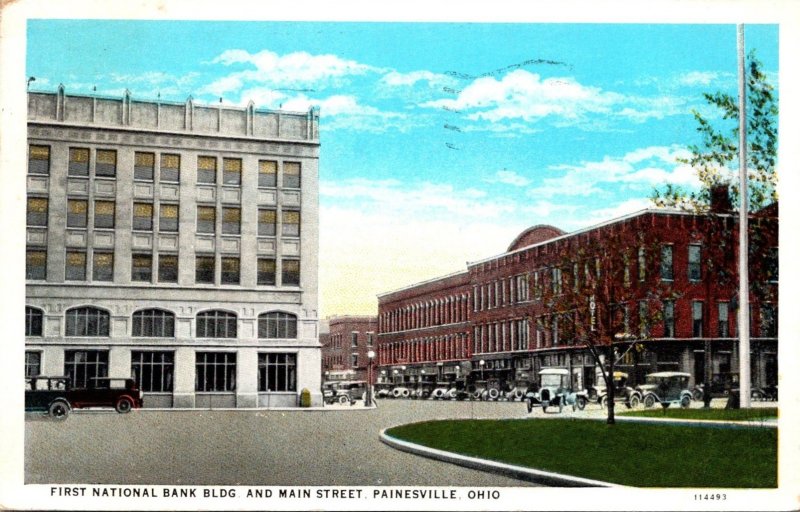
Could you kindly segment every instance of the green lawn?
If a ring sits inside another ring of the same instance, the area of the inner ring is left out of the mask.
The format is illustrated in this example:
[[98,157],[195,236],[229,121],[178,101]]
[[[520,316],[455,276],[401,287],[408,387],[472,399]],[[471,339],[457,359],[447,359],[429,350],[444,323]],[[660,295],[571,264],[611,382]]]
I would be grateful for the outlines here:
[[778,417],[778,411],[777,407],[771,407],[744,409],[718,409],[690,408],[686,409],[676,408],[669,408],[665,409],[658,407],[654,409],[641,410],[619,413],[625,416],[635,416],[644,417],[688,419],[737,421],[774,419]]
[[433,421],[404,425],[387,430],[387,434],[393,437],[434,448],[506,463],[637,487],[673,487],[768,488],[777,486],[777,429],[757,428],[724,429],[620,422],[611,426],[599,421],[570,419],[524,419],[520,420],[455,420]]

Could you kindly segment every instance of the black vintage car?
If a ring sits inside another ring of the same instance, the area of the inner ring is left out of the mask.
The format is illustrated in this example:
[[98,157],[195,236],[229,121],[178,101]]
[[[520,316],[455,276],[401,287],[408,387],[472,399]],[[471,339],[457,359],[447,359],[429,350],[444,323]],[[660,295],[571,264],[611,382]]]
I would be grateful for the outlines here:
[[113,407],[118,413],[127,413],[133,408],[140,408],[143,404],[142,393],[136,385],[134,380],[129,378],[119,378],[99,377],[90,379],[85,387],[74,387],[69,377],[61,376],[55,377],[38,376],[26,378],[25,411],[42,411],[57,419],[63,419],[67,417],[72,409],[91,407]]

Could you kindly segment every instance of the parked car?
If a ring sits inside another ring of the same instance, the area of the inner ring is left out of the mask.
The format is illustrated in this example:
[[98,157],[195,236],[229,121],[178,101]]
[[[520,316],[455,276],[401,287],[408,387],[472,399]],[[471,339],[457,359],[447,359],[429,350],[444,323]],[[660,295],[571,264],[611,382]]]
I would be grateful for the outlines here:
[[[614,391],[614,401],[622,403],[628,408],[636,408],[642,403],[643,395],[641,391],[632,387],[627,385],[628,377],[627,373],[619,371],[615,371],[613,375]],[[593,401],[597,403],[603,408],[607,408],[608,393],[603,378],[601,377],[598,385],[593,386],[590,396]]]
[[87,386],[83,388],[74,388],[69,389],[67,396],[72,407],[76,408],[95,407],[114,407],[118,413],[127,413],[134,408],[141,408],[143,404],[143,394],[132,378],[94,377],[88,380]]
[[324,403],[330,404],[337,403],[344,405],[348,404],[352,405],[357,400],[364,400],[366,396],[366,388],[367,386],[365,381],[336,381],[323,384],[323,397]]
[[541,406],[544,413],[551,406],[557,406],[560,413],[565,405],[572,405],[574,409],[583,409],[587,402],[587,396],[585,391],[574,392],[572,388],[570,375],[568,369],[554,368],[540,370],[540,386],[538,390],[534,391],[529,391],[526,395],[527,408],[529,413],[536,407]]
[[392,391],[392,384],[383,382],[384,383],[376,383],[374,387],[375,391],[375,398],[393,398]]
[[56,419],[66,419],[70,412],[71,408],[67,394],[70,380],[69,377],[63,376],[47,377],[49,376],[36,376],[34,377],[26,378],[25,401],[25,411],[31,411],[46,412],[52,417]]
[[409,398],[411,394],[411,390],[407,387],[403,385],[397,385],[392,390],[392,396],[395,398]]
[[660,403],[662,407],[666,408],[674,404],[680,405],[683,409],[691,406],[692,396],[692,392],[688,387],[690,377],[690,373],[678,372],[657,372],[646,375],[646,383],[640,386],[639,389],[643,395],[643,403],[646,408],[653,407],[656,403]]

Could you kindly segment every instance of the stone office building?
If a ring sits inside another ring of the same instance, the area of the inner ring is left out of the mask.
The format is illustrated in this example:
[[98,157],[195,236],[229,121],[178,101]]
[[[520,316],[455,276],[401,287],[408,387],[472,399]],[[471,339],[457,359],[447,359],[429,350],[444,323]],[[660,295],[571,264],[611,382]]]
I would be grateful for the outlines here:
[[94,376],[135,377],[143,390],[145,407],[249,407],[296,406],[302,389],[310,389],[314,404],[320,404],[320,350],[318,340],[318,190],[319,120],[317,110],[298,113],[214,105],[135,100],[126,92],[122,98],[67,95],[62,85],[57,91],[28,93],[27,246],[26,273],[26,375],[69,375],[75,386],[83,386]]

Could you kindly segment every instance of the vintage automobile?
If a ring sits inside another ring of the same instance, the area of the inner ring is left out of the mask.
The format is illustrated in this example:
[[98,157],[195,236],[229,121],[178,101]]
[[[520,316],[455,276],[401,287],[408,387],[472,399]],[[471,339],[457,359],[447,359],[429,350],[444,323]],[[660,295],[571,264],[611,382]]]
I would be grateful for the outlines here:
[[403,385],[396,385],[392,390],[392,396],[395,398],[409,398],[411,395],[411,389]]
[[45,412],[55,419],[66,419],[70,412],[71,408],[67,394],[70,380],[69,377],[63,376],[47,377],[49,376],[37,376],[26,378],[25,401],[25,411],[34,411]]
[[422,399],[426,399],[430,397],[433,391],[433,383],[427,382],[418,383],[412,394],[412,398]]
[[323,398],[324,402],[329,404],[338,403],[344,405],[348,404],[353,405],[358,400],[364,400],[366,395],[366,381],[338,381],[336,382],[328,382],[323,385]]
[[376,383],[374,387],[375,391],[375,398],[393,398],[392,391],[392,383],[381,382],[383,383]]
[[656,403],[660,403],[662,407],[667,408],[673,404],[677,404],[684,408],[690,407],[692,400],[692,392],[688,387],[690,377],[689,373],[668,371],[670,372],[658,372],[646,375],[646,383],[640,386],[639,389],[643,395],[643,403],[646,408],[653,407]]
[[586,405],[588,399],[585,391],[576,392],[572,389],[570,375],[568,369],[556,368],[549,368],[539,371],[540,381],[540,387],[536,390],[527,391],[525,398],[527,403],[527,409],[529,413],[536,407],[541,406],[543,411],[546,412],[548,407],[555,406],[559,408],[560,413],[565,405],[571,405],[573,410],[578,409],[582,410]]
[[[627,408],[636,408],[642,403],[643,397],[643,393],[639,390],[627,385],[628,377],[627,373],[619,371],[615,371],[613,376],[614,388],[614,402],[624,403]],[[606,388],[604,379],[599,375],[598,380],[599,384],[593,387],[589,394],[591,400],[599,404],[603,408],[607,408],[608,393]]]
[[26,410],[46,410],[52,417],[61,419],[66,418],[72,409],[95,407],[113,407],[119,413],[127,413],[134,408],[139,408],[143,406],[142,393],[132,378],[123,378],[97,377],[88,380],[86,387],[73,387],[70,377],[49,377],[37,376],[26,380]]

